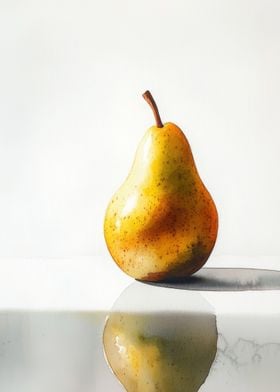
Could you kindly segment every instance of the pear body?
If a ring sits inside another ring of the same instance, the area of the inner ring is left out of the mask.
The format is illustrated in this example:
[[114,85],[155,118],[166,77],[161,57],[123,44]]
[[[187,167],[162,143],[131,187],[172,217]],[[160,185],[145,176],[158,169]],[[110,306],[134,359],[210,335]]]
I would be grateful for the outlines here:
[[139,280],[156,281],[179,279],[190,275],[200,269],[207,260],[215,244],[218,226],[218,215],[214,202],[199,176],[194,161],[190,146],[183,132],[174,123],[167,123],[161,128],[154,126],[147,131],[139,145],[130,173],[125,181],[110,201],[106,212],[104,224],[104,233],[107,246],[113,258],[119,267],[129,275]]

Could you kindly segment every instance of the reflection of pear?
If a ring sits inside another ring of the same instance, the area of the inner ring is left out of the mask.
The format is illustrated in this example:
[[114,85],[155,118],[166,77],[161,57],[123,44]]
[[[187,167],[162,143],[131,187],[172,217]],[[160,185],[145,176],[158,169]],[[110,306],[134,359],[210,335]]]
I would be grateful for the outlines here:
[[[217,336],[215,316],[212,312],[212,308],[200,294],[178,290],[172,290],[158,287],[144,286],[139,283],[134,283],[120,297],[114,306],[105,326],[103,338],[106,357],[113,371],[128,392],[196,392],[204,382],[208,374],[216,353]],[[146,303],[149,297],[149,304]]]
[[214,202],[201,180],[196,169],[190,146],[183,132],[175,125],[171,123],[162,124],[155,104],[149,92],[143,94],[151,105],[156,115],[157,125],[152,127],[148,130],[140,144],[130,173],[127,179],[111,200],[106,213],[104,225],[104,233],[108,248],[113,258],[123,271],[137,279],[154,281],[188,276],[201,268],[208,258],[214,246],[217,235],[218,217]]

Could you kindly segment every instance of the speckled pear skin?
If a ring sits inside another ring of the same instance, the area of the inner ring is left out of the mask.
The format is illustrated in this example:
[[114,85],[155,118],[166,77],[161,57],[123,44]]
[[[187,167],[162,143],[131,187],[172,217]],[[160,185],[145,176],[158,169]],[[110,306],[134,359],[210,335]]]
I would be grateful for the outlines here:
[[167,123],[161,128],[154,126],[149,129],[144,136],[137,150],[134,162],[128,177],[110,201],[106,212],[104,224],[104,233],[107,246],[113,258],[119,267],[130,276],[140,280],[149,281],[178,280],[190,275],[200,269],[207,260],[214,246],[216,240],[218,227],[218,214],[213,200],[200,178],[196,168],[190,146],[183,132],[174,123]]

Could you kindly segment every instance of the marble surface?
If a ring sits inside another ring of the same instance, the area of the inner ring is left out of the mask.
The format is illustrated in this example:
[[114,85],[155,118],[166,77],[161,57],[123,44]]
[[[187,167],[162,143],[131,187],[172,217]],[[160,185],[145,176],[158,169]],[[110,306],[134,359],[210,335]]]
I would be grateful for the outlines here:
[[[215,357],[204,383],[199,387],[199,392],[211,392],[225,390],[229,392],[278,392],[280,380],[280,306],[279,273],[254,271],[254,275],[242,274],[244,270],[202,270],[197,281],[186,282],[177,287],[160,287],[133,281],[101,258],[91,259],[87,258],[79,260],[0,260],[0,390],[11,392],[48,392],[102,392],[106,390],[120,392],[125,390],[111,371],[104,357],[102,340],[103,330],[109,315],[118,312],[125,314],[136,313],[147,316],[147,328],[153,331],[153,335],[171,336],[176,329],[182,330],[182,320],[177,313],[184,314],[186,325],[195,325],[194,320],[200,315],[215,317],[217,330],[217,344]],[[210,289],[216,276],[220,278],[230,286],[237,280],[242,287],[235,291]],[[230,258],[226,260],[215,260],[213,267],[244,267],[244,260]],[[266,269],[277,269],[278,259],[266,263]],[[246,265],[257,269],[259,261],[247,260]],[[168,322],[160,322],[163,316]],[[207,337],[207,325],[204,331]],[[156,313],[160,318],[154,319]],[[196,290],[191,286],[196,284]]]

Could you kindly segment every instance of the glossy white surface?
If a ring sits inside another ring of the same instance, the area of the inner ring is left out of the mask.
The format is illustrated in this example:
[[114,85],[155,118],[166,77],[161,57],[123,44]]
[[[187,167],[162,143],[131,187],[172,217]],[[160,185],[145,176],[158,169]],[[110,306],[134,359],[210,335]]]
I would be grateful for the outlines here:
[[102,336],[105,319],[104,313],[71,312],[33,312],[23,311],[6,312],[0,311],[0,390],[4,392],[85,392],[122,391],[104,360],[102,342]]
[[[187,291],[152,286],[132,281],[117,270],[106,269],[106,261],[101,259],[59,260],[0,260],[0,389],[6,392],[33,392],[51,390],[55,392],[103,392],[107,390],[118,392],[124,391],[109,370],[103,356],[102,333],[106,315],[116,301],[121,305],[124,312],[132,310],[142,312],[148,306],[151,311],[170,312],[170,334],[176,319],[172,319],[172,311],[182,311],[191,315],[200,312],[215,312],[217,318],[218,338],[218,352],[205,384],[201,387],[200,392],[218,392],[226,387],[228,392],[278,392],[280,368],[280,291],[232,292]],[[223,266],[243,265],[251,261],[232,259],[223,260]],[[276,268],[278,261],[266,259],[267,268]],[[211,264],[217,266],[222,264],[222,260],[212,260]],[[262,261],[255,260],[255,267]]]
[[108,254],[108,258],[87,258],[83,257],[74,259],[0,259],[0,309],[55,310],[108,310],[121,292],[132,280],[119,270]]

